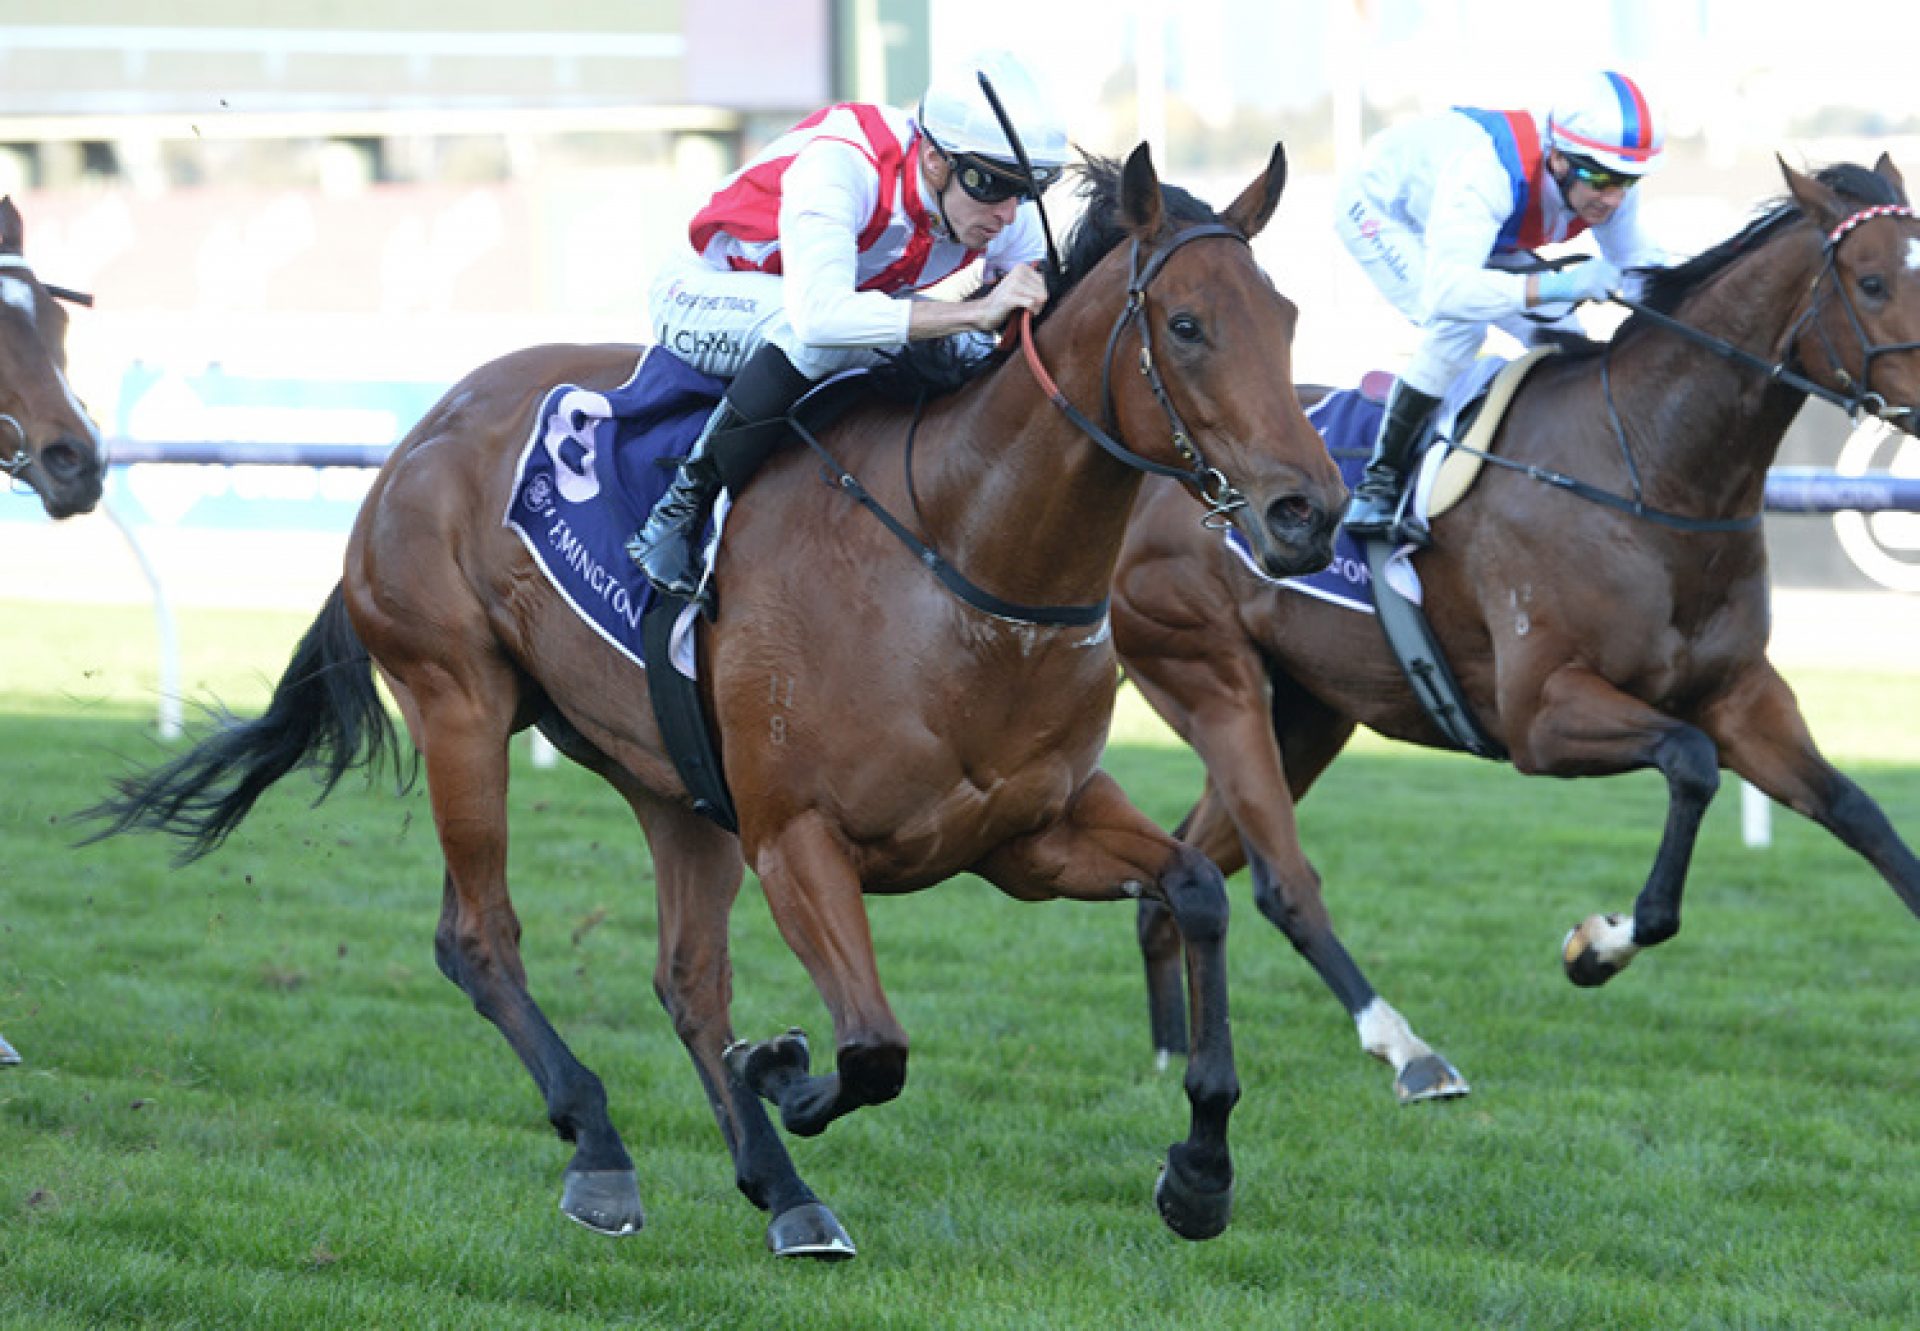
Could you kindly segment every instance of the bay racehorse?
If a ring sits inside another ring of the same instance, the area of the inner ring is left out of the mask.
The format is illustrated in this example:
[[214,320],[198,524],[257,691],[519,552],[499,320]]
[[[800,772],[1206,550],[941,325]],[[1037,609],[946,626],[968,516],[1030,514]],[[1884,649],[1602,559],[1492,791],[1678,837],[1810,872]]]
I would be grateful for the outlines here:
[[[772,1216],[766,1236],[775,1253],[838,1257],[854,1251],[838,1221],[801,1179],[759,1099],[776,1104],[788,1131],[811,1136],[848,1111],[894,1099],[906,1079],[907,1039],[880,986],[862,893],[914,891],[971,870],[1020,900],[1162,898],[1187,945],[1195,998],[1189,1137],[1172,1148],[1154,1192],[1164,1219],[1184,1237],[1209,1238],[1228,1223],[1232,1175],[1226,1123],[1239,1092],[1227,1018],[1224,885],[1212,863],[1156,828],[1097,766],[1117,679],[1104,602],[1144,465],[1184,474],[1277,574],[1323,566],[1345,492],[1286,375],[1295,311],[1258,268],[1247,242],[1273,215],[1285,178],[1279,147],[1265,170],[1222,215],[1159,183],[1144,147],[1124,164],[1090,162],[1081,173],[1087,200],[1046,316],[1021,339],[1033,358],[1003,353],[960,390],[914,407],[870,399],[818,432],[822,447],[972,588],[963,602],[804,449],[788,448],[756,478],[729,517],[715,575],[720,618],[699,628],[701,688],[739,815],[738,838],[698,815],[663,746],[643,673],[606,646],[551,590],[500,516],[536,402],[558,381],[611,389],[634,365],[635,347],[538,347],[486,365],[452,388],[400,444],[375,481],[348,543],[344,579],[297,650],[265,714],[120,787],[112,828],[165,827],[200,852],[219,844],[270,781],[309,761],[334,779],[394,738],[373,689],[368,657],[390,687],[423,761],[446,873],[436,958],[529,1068],[559,1135],[574,1143],[561,1210],[590,1228],[626,1234],[644,1219],[631,1158],[609,1118],[603,1083],[577,1060],[531,998],[506,878],[508,738],[532,724],[629,802],[654,856],[660,933],[655,988],[700,1075],[747,1199]],[[835,1070],[813,1075],[803,1035],[737,1043],[730,1021],[729,916],[745,861],[833,1018]]]
[[[1665,834],[1631,914],[1595,914],[1567,935],[1562,964],[1574,984],[1599,985],[1679,928],[1682,891],[1699,826],[1725,767],[1832,832],[1879,870],[1908,907],[1920,914],[1920,865],[1873,800],[1820,756],[1789,687],[1768,661],[1769,579],[1760,521],[1766,475],[1786,428],[1810,392],[1913,428],[1920,387],[1920,230],[1895,167],[1883,156],[1873,171],[1844,165],[1809,176],[1782,166],[1790,194],[1717,248],[1652,275],[1644,303],[1605,347],[1546,359],[1520,386],[1474,490],[1435,523],[1433,547],[1414,556],[1428,621],[1475,717],[1521,772],[1575,778],[1657,767],[1670,790]],[[1463,1094],[1467,1084],[1375,991],[1333,931],[1317,873],[1301,849],[1294,808],[1360,725],[1401,741],[1450,748],[1417,701],[1372,617],[1282,587],[1249,572],[1212,533],[1192,530],[1174,493],[1149,492],[1139,505],[1120,560],[1114,598],[1115,639],[1130,677],[1205,762],[1206,786],[1179,833],[1230,873],[1250,863],[1256,904],[1306,958],[1355,1019],[1363,1048],[1392,1065],[1403,1101]],[[1140,920],[1156,1045],[1179,1050],[1178,944],[1159,906],[1145,903]]]
[[[67,382],[65,343],[68,321],[61,299],[91,304],[90,298],[42,282],[24,257],[24,221],[10,197],[0,197],[0,466],[13,482],[33,489],[49,517],[59,519],[91,511],[102,495],[105,455],[99,433]],[[0,1036],[0,1066],[19,1063],[18,1053]]]

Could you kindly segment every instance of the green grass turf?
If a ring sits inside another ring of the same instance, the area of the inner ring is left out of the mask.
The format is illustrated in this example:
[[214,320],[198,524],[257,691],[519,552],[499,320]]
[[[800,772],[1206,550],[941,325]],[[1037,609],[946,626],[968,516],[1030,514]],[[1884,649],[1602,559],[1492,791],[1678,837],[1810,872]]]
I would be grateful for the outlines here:
[[[73,850],[70,811],[101,797],[109,775],[170,751],[151,738],[152,630],[143,610],[68,610],[0,604],[0,1027],[27,1061],[0,1074],[0,1327],[1910,1327],[1920,1322],[1911,1222],[1920,1209],[1920,1020],[1913,999],[1920,928],[1875,874],[1817,828],[1782,813],[1772,849],[1742,847],[1732,782],[1709,818],[1694,865],[1684,932],[1599,992],[1573,990],[1556,964],[1560,934],[1591,911],[1627,909],[1652,857],[1665,804],[1658,777],[1549,783],[1476,761],[1361,741],[1302,808],[1303,831],[1345,940],[1379,987],[1474,1083],[1466,1101],[1402,1109],[1337,1005],[1233,883],[1232,979],[1243,1099],[1233,1124],[1240,1193],[1233,1228],[1211,1244],[1186,1245],[1160,1226],[1148,1196],[1161,1152],[1185,1130],[1178,1075],[1152,1070],[1129,907],[1013,904],[972,879],[870,906],[881,973],[914,1045],[906,1094],[791,1147],[802,1172],[849,1226],[862,1255],[846,1267],[778,1264],[761,1249],[762,1217],[741,1198],[695,1077],[650,990],[654,935],[649,860],[622,804],[584,771],[515,765],[512,871],[535,993],[578,1054],[601,1074],[640,1170],[649,1228],[621,1242],[575,1228],[555,1210],[566,1156],[517,1060],[431,961],[440,868],[423,797],[352,779],[316,810],[304,777],[274,790],[223,851],[185,870],[147,837]],[[1911,837],[1920,831],[1920,736],[1912,675],[1813,674],[1795,679],[1817,734]],[[201,613],[182,618],[188,691],[257,709],[305,617]],[[827,1040],[823,1010],[750,885],[735,914],[736,1026],[753,1035],[800,1023]],[[1175,823],[1198,787],[1198,767],[1130,700],[1108,765],[1151,815]]]

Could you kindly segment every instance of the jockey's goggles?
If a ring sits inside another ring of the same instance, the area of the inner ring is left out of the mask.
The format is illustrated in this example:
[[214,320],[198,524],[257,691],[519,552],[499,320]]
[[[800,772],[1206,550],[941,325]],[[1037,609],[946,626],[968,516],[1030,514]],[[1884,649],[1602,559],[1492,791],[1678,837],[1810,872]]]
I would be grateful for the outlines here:
[[967,153],[950,153],[942,151],[963,191],[976,202],[992,205],[1016,198],[1037,198],[1061,175],[1061,167],[1036,165],[1032,169],[1032,188],[1024,175],[991,160]]
[[1579,180],[1597,190],[1617,189],[1628,190],[1640,183],[1641,177],[1613,171],[1590,159],[1562,151],[1573,175]]

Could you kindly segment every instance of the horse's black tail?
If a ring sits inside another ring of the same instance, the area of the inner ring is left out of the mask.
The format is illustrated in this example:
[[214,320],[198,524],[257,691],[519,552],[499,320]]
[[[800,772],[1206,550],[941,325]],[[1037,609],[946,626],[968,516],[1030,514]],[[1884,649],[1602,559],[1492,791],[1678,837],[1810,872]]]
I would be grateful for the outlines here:
[[296,649],[263,714],[248,722],[233,718],[186,753],[150,771],[114,779],[118,795],[81,812],[80,818],[108,823],[81,843],[89,844],[126,831],[164,831],[186,842],[181,861],[198,859],[221,845],[268,787],[299,766],[314,769],[322,785],[316,804],[355,766],[378,767],[383,757],[399,758],[398,735],[375,686],[371,658],[348,619],[342,588],[337,585]]

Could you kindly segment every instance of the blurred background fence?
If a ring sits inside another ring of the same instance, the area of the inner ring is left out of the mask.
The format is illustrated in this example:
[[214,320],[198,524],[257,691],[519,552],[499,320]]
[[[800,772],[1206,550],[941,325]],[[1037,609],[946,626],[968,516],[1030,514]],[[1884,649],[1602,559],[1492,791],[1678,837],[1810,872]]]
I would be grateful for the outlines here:
[[[655,266],[684,243],[684,220],[726,170],[796,117],[833,98],[912,103],[934,63],[988,40],[1016,46],[1051,82],[1083,148],[1112,154],[1147,139],[1169,177],[1223,199],[1284,139],[1293,169],[1279,216],[1258,244],[1263,261],[1303,310],[1295,363],[1302,378],[1339,384],[1400,361],[1414,337],[1337,249],[1328,220],[1334,179],[1368,134],[1400,117],[1456,103],[1539,104],[1570,65],[1620,65],[1640,78],[1668,128],[1670,164],[1646,190],[1650,221],[1677,255],[1717,242],[1780,189],[1775,154],[1799,164],[1890,155],[1920,170],[1920,81],[1874,75],[1857,61],[1857,33],[1920,36],[1920,14],[1889,0],[1835,0],[1817,25],[1786,4],[1628,1],[1557,9],[1501,0],[1146,0],[1038,5],[982,0],[558,0],[539,13],[495,0],[292,0],[269,7],[205,0],[160,13],[139,0],[11,0],[0,15],[0,186],[26,215],[28,253],[47,279],[96,293],[98,306],[76,314],[69,340],[74,384],[126,458],[185,442],[373,450],[392,443],[449,384],[486,358],[542,340],[644,340],[644,293]],[[306,605],[332,581],[341,537],[368,480],[362,469],[208,464],[116,468],[109,499],[182,599],[215,604]],[[1920,591],[1920,514],[1891,510],[1768,518],[1777,584],[1787,588]],[[0,496],[0,549],[19,595],[138,602],[145,596],[103,518],[52,527],[28,496]],[[1920,477],[1920,445],[1810,404],[1785,442],[1781,466],[1898,478]],[[1075,201],[1059,190],[1050,204],[1062,226]]]

